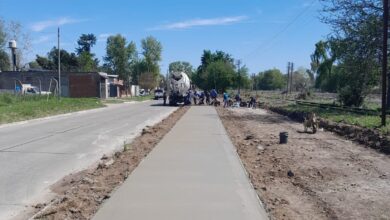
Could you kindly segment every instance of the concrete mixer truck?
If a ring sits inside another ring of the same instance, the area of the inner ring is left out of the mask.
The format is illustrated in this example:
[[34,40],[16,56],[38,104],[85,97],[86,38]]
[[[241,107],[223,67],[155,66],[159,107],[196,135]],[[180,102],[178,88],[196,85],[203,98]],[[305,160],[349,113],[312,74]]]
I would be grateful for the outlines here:
[[171,72],[169,75],[167,83],[169,84],[167,85],[168,89],[169,105],[173,106],[178,104],[179,103],[184,103],[186,97],[191,86],[190,80],[187,74],[183,72]]

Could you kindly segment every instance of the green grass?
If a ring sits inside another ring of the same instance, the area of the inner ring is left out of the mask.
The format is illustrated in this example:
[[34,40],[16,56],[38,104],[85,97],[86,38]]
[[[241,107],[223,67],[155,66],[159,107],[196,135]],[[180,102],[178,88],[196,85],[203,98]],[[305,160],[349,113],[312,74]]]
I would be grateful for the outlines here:
[[133,97],[121,98],[121,100],[128,101],[136,101],[140,102],[141,101],[151,100],[155,97],[152,95],[149,95],[145,96],[137,96]]
[[[319,116],[326,119],[336,122],[340,122],[367,128],[379,129],[382,133],[386,134],[390,134],[390,122],[384,127],[380,127],[381,123],[381,120],[379,116],[371,115],[365,115],[357,114],[340,110],[328,109],[321,108],[317,107],[305,106],[292,104],[281,108],[283,108],[289,111],[314,112]],[[388,121],[390,121],[390,117],[388,117]]]
[[8,94],[0,94],[0,124],[20,121],[43,117],[60,114],[102,107],[104,106],[100,100],[96,98],[62,98],[59,100],[55,97],[51,97],[47,100],[47,96],[24,96]]

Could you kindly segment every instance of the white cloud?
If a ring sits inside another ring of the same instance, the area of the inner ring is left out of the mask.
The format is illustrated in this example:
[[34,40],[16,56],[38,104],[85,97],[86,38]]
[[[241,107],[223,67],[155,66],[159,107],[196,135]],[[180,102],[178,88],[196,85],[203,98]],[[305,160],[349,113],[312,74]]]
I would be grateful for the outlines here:
[[45,36],[41,36],[37,39],[32,41],[33,44],[39,44],[48,42],[50,40],[51,36],[47,35],[43,35]]
[[115,34],[109,33],[101,33],[103,34],[99,34],[98,37],[97,41],[100,42],[105,42],[107,39],[109,37]]
[[61,18],[52,20],[48,20],[37,22],[31,25],[31,29],[36,32],[39,32],[51,27],[56,27],[68,24],[79,23],[85,21],[85,20],[76,19],[65,17]]
[[237,16],[233,17],[222,17],[218,18],[202,19],[195,19],[179,22],[168,24],[153,28],[150,30],[167,30],[186,29],[201,26],[209,26],[228,25],[238,23],[248,19],[248,17],[246,16]]

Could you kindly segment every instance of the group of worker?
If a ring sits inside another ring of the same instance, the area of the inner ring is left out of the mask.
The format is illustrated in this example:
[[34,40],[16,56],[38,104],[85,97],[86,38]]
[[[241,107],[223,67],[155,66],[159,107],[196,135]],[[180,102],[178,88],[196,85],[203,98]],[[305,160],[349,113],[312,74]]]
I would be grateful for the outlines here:
[[207,91],[198,91],[190,89],[187,94],[185,101],[185,104],[190,105],[188,104],[201,105],[207,104],[208,105],[213,105],[217,98],[218,94],[215,89],[212,89],[210,92],[206,90]]
[[[190,89],[187,94],[187,95],[185,99],[185,104],[188,105],[194,104],[195,105],[215,105],[220,102],[217,100],[218,94],[216,90],[212,89],[210,92],[206,90],[204,91],[198,91]],[[243,102],[241,97],[239,93],[236,94],[233,100],[232,100],[227,92],[223,92],[223,107],[244,107],[252,108],[256,107],[256,97],[252,96],[250,96],[249,101],[245,102]]]
[[243,102],[241,97],[239,93],[236,94],[233,102],[232,100],[227,92],[224,92],[223,96],[224,106],[223,106],[224,108],[229,107],[242,107],[255,108],[256,106],[256,99],[254,96],[250,96],[250,98],[248,102]]

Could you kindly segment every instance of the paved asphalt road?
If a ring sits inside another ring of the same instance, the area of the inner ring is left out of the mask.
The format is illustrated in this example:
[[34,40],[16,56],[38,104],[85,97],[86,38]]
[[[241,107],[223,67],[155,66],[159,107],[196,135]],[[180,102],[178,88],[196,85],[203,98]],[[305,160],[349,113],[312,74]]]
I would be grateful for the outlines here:
[[84,169],[96,162],[104,154],[110,153],[116,149],[120,149],[125,141],[129,141],[141,131],[144,126],[154,124],[173,112],[175,108],[156,105],[157,101],[134,103],[111,105],[107,108],[99,109],[46,119],[31,121],[27,123],[0,126],[0,219],[8,219],[24,209],[26,205],[37,202],[50,194],[49,186],[68,174]]
[[93,220],[105,220],[109,219],[122,220],[134,219],[139,220],[219,220],[266,220],[268,217],[251,185],[234,147],[229,138],[222,124],[216,111],[213,107],[197,107],[191,107],[188,111],[137,168],[133,172],[96,214]]

